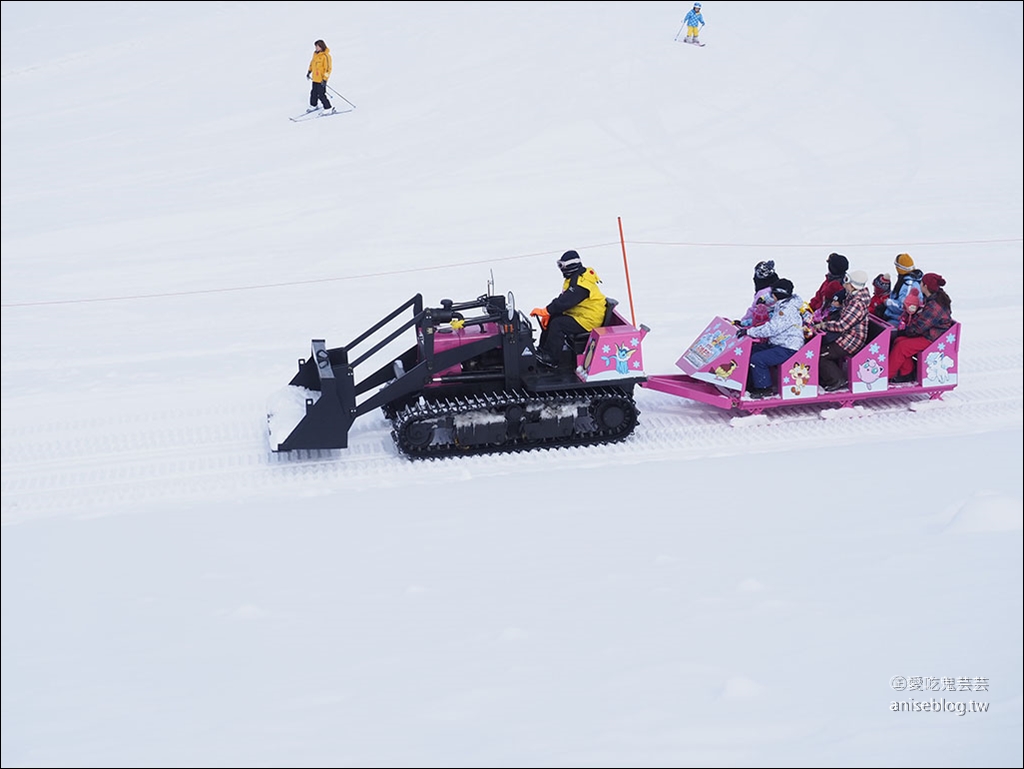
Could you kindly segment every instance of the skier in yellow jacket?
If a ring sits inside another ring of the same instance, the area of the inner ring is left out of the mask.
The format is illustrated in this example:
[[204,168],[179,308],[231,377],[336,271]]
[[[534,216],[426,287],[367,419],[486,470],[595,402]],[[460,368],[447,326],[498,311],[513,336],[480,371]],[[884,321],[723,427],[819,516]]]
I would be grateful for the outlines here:
[[307,78],[313,82],[310,94],[310,106],[307,112],[312,112],[318,109],[318,103],[322,103],[324,112],[328,113],[334,111],[327,94],[327,83],[332,71],[332,60],[330,52],[326,44],[321,38],[314,42],[315,50],[307,71]]
[[603,323],[606,312],[606,298],[598,287],[600,280],[596,272],[591,268],[584,266],[578,252],[571,250],[564,253],[558,260],[558,266],[564,277],[562,292],[545,307],[534,309],[530,314],[538,318],[543,329],[536,355],[538,361],[547,367],[557,367],[563,345],[567,338],[576,334],[590,331]]

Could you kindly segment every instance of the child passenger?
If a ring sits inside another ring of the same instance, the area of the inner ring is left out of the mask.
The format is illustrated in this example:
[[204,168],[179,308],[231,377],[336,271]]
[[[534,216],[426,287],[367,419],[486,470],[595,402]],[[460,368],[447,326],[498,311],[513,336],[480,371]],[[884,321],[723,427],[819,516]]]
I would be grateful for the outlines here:
[[[841,316],[843,304],[847,296],[846,288],[842,288],[833,296],[829,308],[829,312],[825,320],[838,320]],[[842,332],[836,331],[825,331],[823,334],[823,344],[827,344],[834,341],[839,338]]]
[[912,288],[917,288],[919,292],[923,277],[923,272],[916,267],[912,258],[909,254],[903,253],[896,256],[894,263],[897,275],[897,279],[885,304],[886,308],[884,318],[890,325],[897,325],[903,309],[903,303]]
[[771,305],[775,302],[770,289],[778,279],[775,269],[775,264],[773,260],[758,262],[754,270],[753,279],[755,290],[752,303],[742,318],[734,322],[735,325],[745,328],[762,325],[767,322],[770,317]]
[[898,324],[898,330],[905,330],[913,317],[921,307],[923,303],[921,294],[916,287],[908,292],[903,305],[903,309]]
[[884,317],[886,302],[889,297],[891,289],[891,279],[889,273],[881,273],[873,279],[874,294],[869,305],[869,313],[876,317]]

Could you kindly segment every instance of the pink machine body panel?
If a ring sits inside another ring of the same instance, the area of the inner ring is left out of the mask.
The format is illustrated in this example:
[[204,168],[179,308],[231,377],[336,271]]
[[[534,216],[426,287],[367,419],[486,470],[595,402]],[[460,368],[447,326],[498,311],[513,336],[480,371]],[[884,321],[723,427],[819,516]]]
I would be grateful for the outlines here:
[[618,312],[614,310],[611,324],[592,330],[582,353],[577,358],[577,375],[583,382],[608,381],[645,377],[642,348],[641,344],[649,330],[646,326],[635,327],[623,318]]
[[[642,347],[642,341],[650,330],[644,326],[637,328],[624,319],[617,311],[613,311],[610,324],[591,331],[582,352],[577,357],[576,376],[583,382],[633,380],[645,377]],[[501,329],[495,323],[487,323],[482,325],[448,330],[434,335],[434,350],[438,353],[470,343],[484,337],[501,333]],[[460,373],[462,369],[459,365],[435,372],[434,378]]]
[[[476,341],[484,337],[491,336],[501,333],[500,329],[496,323],[487,323],[455,329],[447,329],[443,332],[434,334],[433,344],[435,352],[438,353]],[[434,378],[457,374],[462,372],[462,365],[455,365],[434,373]]]

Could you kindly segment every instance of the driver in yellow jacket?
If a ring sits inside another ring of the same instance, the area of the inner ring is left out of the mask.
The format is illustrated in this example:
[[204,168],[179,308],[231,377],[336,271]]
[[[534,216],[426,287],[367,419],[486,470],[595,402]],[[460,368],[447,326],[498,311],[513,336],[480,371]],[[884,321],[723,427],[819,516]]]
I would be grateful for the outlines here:
[[571,250],[564,253],[557,262],[564,278],[562,292],[544,308],[535,308],[530,314],[539,318],[542,328],[539,346],[535,354],[539,362],[550,367],[557,367],[563,345],[567,338],[580,333],[588,332],[602,324],[606,313],[606,298],[598,286],[600,280],[596,272],[591,268],[584,266],[578,252]]
[[315,49],[307,73],[307,78],[313,82],[310,94],[310,107],[307,112],[315,111],[318,107],[318,103],[322,103],[324,112],[334,111],[327,94],[327,82],[332,70],[332,60],[330,52],[326,44],[321,38],[314,42]]

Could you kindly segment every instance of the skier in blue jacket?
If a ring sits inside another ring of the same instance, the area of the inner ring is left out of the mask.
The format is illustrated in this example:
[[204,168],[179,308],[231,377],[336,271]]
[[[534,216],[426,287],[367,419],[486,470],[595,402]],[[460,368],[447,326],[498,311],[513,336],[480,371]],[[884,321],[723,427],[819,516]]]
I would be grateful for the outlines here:
[[699,30],[705,25],[701,11],[701,2],[695,2],[692,10],[687,13],[684,22],[687,26],[687,36],[683,42],[704,45],[698,41]]

